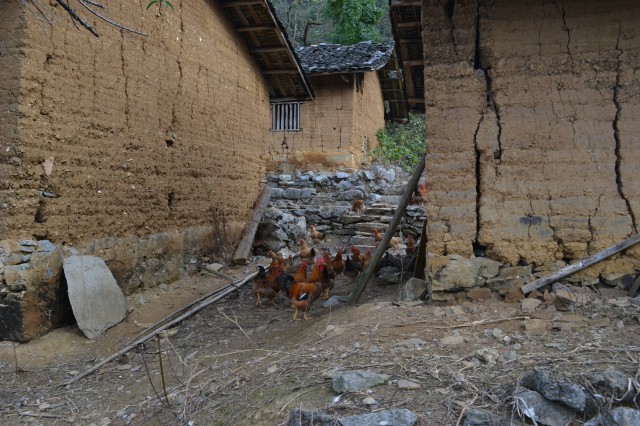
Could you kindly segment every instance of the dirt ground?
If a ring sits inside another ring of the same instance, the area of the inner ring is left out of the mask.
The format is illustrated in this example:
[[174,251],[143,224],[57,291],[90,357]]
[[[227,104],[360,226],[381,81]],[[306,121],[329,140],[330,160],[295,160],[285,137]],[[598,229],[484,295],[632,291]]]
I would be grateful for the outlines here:
[[[165,338],[153,340],[99,369],[96,373],[67,386],[62,383],[116,351],[146,327],[194,299],[226,284],[224,280],[205,273],[184,280],[128,296],[129,316],[97,341],[87,340],[76,326],[59,329],[29,344],[0,343],[0,424],[172,425],[177,424],[241,425],[245,424],[268,425],[286,424],[291,408],[319,409],[336,416],[366,413],[388,408],[408,408],[418,415],[420,425],[457,425],[468,407],[483,408],[501,415],[510,412],[512,391],[523,374],[536,367],[559,373],[575,383],[586,384],[591,373],[612,367],[635,377],[640,361],[639,306],[590,290],[582,305],[541,306],[533,313],[522,313],[521,304],[509,304],[500,300],[464,301],[452,306],[418,303],[397,303],[399,287],[369,284],[359,305],[323,308],[319,302],[313,305],[310,321],[292,321],[292,309],[283,296],[276,297],[276,305],[256,308],[250,284],[184,321]],[[340,369],[365,369],[389,375],[389,381],[366,392],[347,393],[339,397],[332,389],[331,372]],[[352,289],[344,277],[339,277],[334,293],[345,297]],[[228,274],[239,278],[255,270],[253,265],[223,270]]]

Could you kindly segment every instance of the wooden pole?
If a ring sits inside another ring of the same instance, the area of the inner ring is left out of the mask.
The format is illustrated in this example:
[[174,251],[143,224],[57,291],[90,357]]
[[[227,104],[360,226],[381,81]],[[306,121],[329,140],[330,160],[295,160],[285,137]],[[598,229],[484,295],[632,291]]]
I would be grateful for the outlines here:
[[[229,284],[226,288],[212,292],[207,298],[200,303],[174,319],[165,323],[159,327],[155,324],[148,329],[154,331],[150,333],[143,332],[144,335],[130,343],[122,349],[96,364],[86,371],[75,376],[62,384],[66,386],[71,384],[82,378],[87,376],[100,368],[104,365],[128,352],[137,346],[175,324],[193,315],[199,311],[217,301],[236,290],[242,285],[255,277],[258,272],[256,271],[233,283]],[[159,321],[164,322],[166,317]]]
[[522,287],[522,291],[526,294],[534,290],[557,281],[560,279],[591,266],[640,242],[640,234],[637,234],[617,244],[599,252],[592,256],[579,262],[567,266],[552,274],[531,282]]
[[246,263],[252,245],[255,237],[255,234],[263,216],[271,196],[271,189],[269,186],[265,186],[262,193],[257,202],[252,216],[245,229],[245,231],[233,257],[233,262],[236,264]]
[[349,303],[353,305],[358,303],[363,291],[378,265],[396,230],[399,225],[419,181],[425,166],[425,155],[423,155],[417,167],[407,185],[405,192],[402,197],[391,221],[383,237],[366,269],[365,269],[356,282],[356,286],[351,296]]

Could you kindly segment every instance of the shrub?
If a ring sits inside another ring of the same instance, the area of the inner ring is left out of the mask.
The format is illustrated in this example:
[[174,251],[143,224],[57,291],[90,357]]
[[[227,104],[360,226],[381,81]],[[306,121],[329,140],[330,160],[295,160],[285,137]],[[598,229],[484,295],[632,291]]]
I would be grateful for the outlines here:
[[387,122],[384,128],[379,130],[376,134],[378,145],[371,153],[373,160],[384,163],[389,163],[400,166],[406,171],[410,172],[417,166],[421,157],[425,153],[426,143],[425,123],[423,115],[410,114],[408,122],[403,124]]

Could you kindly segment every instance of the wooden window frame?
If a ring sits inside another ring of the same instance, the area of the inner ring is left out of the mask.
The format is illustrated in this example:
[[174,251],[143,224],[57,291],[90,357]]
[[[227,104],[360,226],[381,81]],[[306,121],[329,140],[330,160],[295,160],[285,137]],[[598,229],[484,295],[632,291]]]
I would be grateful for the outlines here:
[[273,132],[298,132],[302,130],[300,126],[300,107],[301,103],[296,101],[297,102],[285,102],[271,103],[271,107],[272,125],[270,131]]

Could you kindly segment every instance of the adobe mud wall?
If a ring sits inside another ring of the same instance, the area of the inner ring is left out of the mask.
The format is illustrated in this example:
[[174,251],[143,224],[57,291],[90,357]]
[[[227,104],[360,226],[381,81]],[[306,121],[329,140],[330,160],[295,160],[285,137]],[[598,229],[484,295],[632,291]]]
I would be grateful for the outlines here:
[[[100,38],[75,27],[61,9],[54,25],[43,30],[27,9],[15,1],[0,9],[0,178],[0,320],[16,325],[9,331],[0,328],[0,338],[27,340],[48,330],[57,320],[46,317],[59,301],[62,249],[104,257],[124,291],[174,280],[193,266],[193,258],[220,248],[220,241],[232,248],[262,188],[266,165],[266,134],[270,121],[268,91],[260,71],[217,2],[200,0],[172,2],[176,10],[157,15],[142,1],[110,3],[108,12],[111,19],[148,33],[148,38],[123,32],[101,22],[96,25]],[[55,247],[41,253],[37,247]]]
[[[315,101],[301,103],[300,132],[269,132],[269,169],[274,170],[283,162],[298,168],[313,170],[357,170],[366,158],[363,152],[363,142],[366,138],[368,150],[374,149],[377,144],[375,136],[376,131],[384,126],[384,108],[379,79],[375,72],[354,74],[343,74],[347,81],[338,75],[310,76],[316,95]],[[286,136],[286,144],[282,143]]]
[[[635,171],[640,160],[639,123],[640,109],[640,6],[637,2],[581,0],[549,2],[535,1],[424,1],[423,6],[423,36],[425,60],[426,125],[428,137],[427,179],[429,192],[428,213],[430,251],[438,255],[457,254],[472,256],[474,248],[512,266],[519,263],[552,264],[556,259],[573,260],[592,254],[638,232],[640,209],[640,175]],[[623,262],[619,268],[633,270],[633,263]],[[626,252],[640,258],[639,248]]]
[[[82,246],[95,238],[151,235],[166,231],[210,225],[209,207],[223,208],[229,221],[241,223],[247,218],[258,195],[265,170],[265,133],[270,121],[267,88],[256,65],[217,3],[200,0],[175,4],[175,11],[158,16],[141,1],[110,4],[110,18],[150,34],[146,37],[136,36],[99,23],[100,39],[76,28],[61,10],[59,21],[45,34],[25,8],[20,8],[19,30],[22,35],[19,50],[7,59],[19,62],[21,80],[16,139],[2,139],[1,152],[13,151],[15,170],[11,187],[1,193],[10,207],[3,209],[3,220],[8,229],[3,238],[36,238]],[[12,22],[9,12],[3,7],[0,22]],[[3,167],[9,160],[3,154]]]

